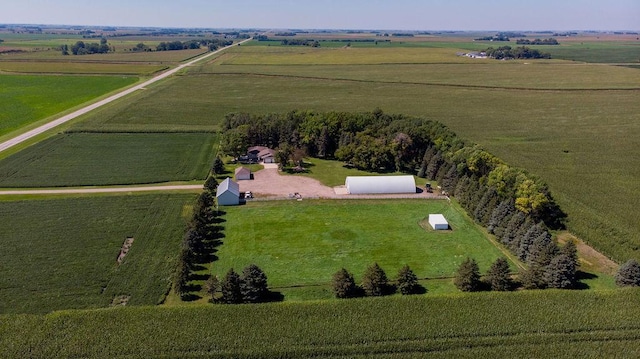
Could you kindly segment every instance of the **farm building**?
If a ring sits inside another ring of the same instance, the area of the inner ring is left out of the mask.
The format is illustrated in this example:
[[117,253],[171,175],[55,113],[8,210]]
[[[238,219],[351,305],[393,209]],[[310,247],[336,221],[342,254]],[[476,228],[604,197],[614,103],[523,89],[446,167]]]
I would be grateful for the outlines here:
[[384,194],[407,193],[416,193],[416,187],[414,177],[409,175],[403,176],[347,176],[345,183],[348,194]]
[[241,162],[243,161],[252,163],[256,163],[261,161],[265,163],[275,163],[275,150],[269,148],[264,146],[254,146],[249,148],[246,155],[239,158]]
[[235,177],[236,181],[241,180],[251,180],[251,170],[247,168],[243,167],[237,167],[235,171]]
[[441,214],[429,214],[429,218],[428,220],[431,226],[434,230],[445,230],[449,229],[449,225],[447,221],[443,215]]
[[226,178],[225,180],[221,182],[217,188],[216,196],[218,205],[223,206],[239,205],[240,201],[240,192],[238,183],[234,182],[230,178]]

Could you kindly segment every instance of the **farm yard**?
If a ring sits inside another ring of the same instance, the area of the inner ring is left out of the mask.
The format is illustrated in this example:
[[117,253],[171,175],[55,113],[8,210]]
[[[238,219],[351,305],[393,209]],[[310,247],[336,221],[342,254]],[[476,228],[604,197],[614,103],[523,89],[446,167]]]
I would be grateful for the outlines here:
[[[215,224],[222,236],[209,262],[196,265],[189,277],[192,297],[187,302],[174,292],[178,263],[197,205],[195,193],[23,195],[0,196],[0,299],[0,357],[158,357],[162,356],[221,357],[424,357],[542,356],[563,357],[636,357],[640,333],[637,289],[614,289],[617,265],[580,242],[580,290],[515,291],[510,293],[460,293],[452,279],[466,257],[474,257],[484,275],[495,260],[509,252],[463,210],[458,200],[414,199],[308,199],[343,184],[347,175],[379,175],[352,168],[329,158],[304,159],[305,173],[256,176],[239,187],[253,191],[258,199],[236,207],[220,207]],[[640,259],[640,228],[636,218],[640,201],[637,116],[640,73],[633,65],[639,54],[634,39],[581,37],[564,40],[560,46],[534,46],[552,53],[554,59],[498,61],[457,56],[457,51],[481,51],[492,44],[471,41],[477,34],[450,34],[392,37],[390,41],[345,42],[374,34],[312,33],[292,37],[318,37],[321,47],[283,46],[279,40],[246,42],[71,122],[10,153],[0,154],[0,188],[155,185],[205,182],[216,156],[233,157],[221,150],[227,113],[284,114],[293,110],[367,112],[380,108],[387,114],[404,114],[438,121],[510,164],[540,176],[568,217],[567,230],[552,233],[564,244],[573,234],[620,264],[630,258]],[[205,53],[207,49],[141,52],[128,50],[141,41],[154,48],[162,41],[188,41],[191,37],[109,37],[115,53],[63,57],[55,47],[82,39],[72,35],[4,35],[3,48],[21,47],[29,51],[0,54],[0,106],[11,110],[0,115],[0,138],[6,138],[64,112]],[[392,281],[403,264],[411,267],[427,293],[409,297],[398,294],[384,298],[334,299],[331,276],[342,267],[348,269],[360,284],[368,265],[378,262]],[[266,272],[270,289],[285,302],[254,305],[213,305],[205,281],[212,275],[222,278],[231,267],[240,273],[251,262]],[[452,229],[438,233],[425,227],[429,213],[444,213]],[[300,192],[303,200],[260,201],[260,197]],[[526,264],[509,257],[509,269],[517,278]],[[234,174],[229,163],[217,181]]]

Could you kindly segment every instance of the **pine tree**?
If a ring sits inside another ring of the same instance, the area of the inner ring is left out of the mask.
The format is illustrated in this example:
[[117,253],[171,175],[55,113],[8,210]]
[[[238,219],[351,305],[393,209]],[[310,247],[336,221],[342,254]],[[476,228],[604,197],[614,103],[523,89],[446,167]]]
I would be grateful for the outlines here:
[[237,304],[242,302],[242,294],[240,286],[240,276],[232,269],[230,269],[225,276],[222,281],[221,286],[221,294],[222,292],[221,302],[228,304]]
[[489,217],[493,210],[497,199],[498,194],[494,187],[489,187],[484,193],[475,209],[473,214],[476,221],[484,226],[488,223]]
[[533,240],[532,244],[529,249],[529,254],[527,258],[527,262],[536,264],[542,267],[546,267],[551,261],[554,257],[558,255],[559,251],[556,243],[552,240],[551,235],[545,231]]
[[511,278],[509,265],[507,259],[503,257],[500,257],[494,262],[487,273],[487,281],[490,285],[492,290],[497,291],[510,291],[513,287],[513,282]]
[[578,261],[577,247],[575,242],[572,240],[568,240],[565,244],[560,250],[560,253],[566,255],[572,262],[574,267],[578,267],[579,262]]
[[520,278],[523,288],[528,289],[543,289],[547,287],[547,283],[545,277],[545,267],[542,266],[536,263],[531,263],[527,269],[521,273]]
[[545,276],[545,280],[547,283],[548,287],[553,288],[568,289],[574,287],[576,282],[576,268],[573,260],[564,254],[560,254],[551,260],[550,264],[546,267]]
[[455,286],[461,291],[470,292],[479,290],[481,285],[479,268],[477,262],[473,259],[467,257],[458,268],[454,281]]
[[216,156],[216,157],[212,165],[212,169],[211,169],[214,174],[221,174],[225,172],[225,166],[223,161],[220,156]]
[[364,274],[362,287],[364,291],[367,296],[379,296],[386,295],[389,290],[389,285],[388,280],[386,274],[378,264],[374,263],[373,265],[368,267]]
[[525,214],[517,210],[510,219],[505,228],[503,234],[501,238],[501,242],[511,248],[512,245],[516,238],[517,232],[521,225],[525,222],[526,218]]
[[218,291],[220,287],[220,281],[218,277],[214,275],[211,275],[207,280],[205,283],[205,289],[207,293],[210,297],[210,302],[216,303],[215,302],[217,301],[216,294]]
[[442,184],[441,185],[444,190],[450,194],[454,194],[456,186],[458,181],[458,177],[457,166],[453,165],[449,169],[445,175],[442,180]]
[[640,286],[640,265],[636,259],[630,259],[621,266],[620,267],[615,277],[615,281],[618,286],[632,286],[636,287]]
[[414,272],[410,269],[408,265],[404,265],[399,271],[397,277],[398,289],[402,295],[406,295],[417,294],[422,289]]
[[267,276],[257,265],[251,264],[243,269],[240,279],[240,287],[244,303],[258,303],[267,301],[269,292],[267,282]]
[[508,199],[509,200],[504,200],[493,210],[490,218],[488,222],[487,227],[490,233],[494,234],[498,237],[501,237],[504,232],[504,229],[515,209],[512,200]]
[[425,173],[425,177],[430,180],[435,180],[438,169],[439,169],[443,162],[443,158],[441,153],[439,150],[430,160],[426,168]]
[[180,296],[182,296],[187,293],[187,284],[189,277],[190,270],[187,264],[181,260],[178,265],[176,271],[174,275],[174,292]]
[[521,241],[519,243],[518,249],[516,253],[521,260],[527,260],[530,254],[534,241],[545,232],[544,224],[540,222],[532,226],[530,226],[526,233],[522,237]]
[[334,295],[338,298],[352,298],[358,296],[358,288],[352,275],[346,269],[342,268],[340,271],[336,272],[333,276],[332,287]]
[[218,182],[217,181],[213,175],[209,175],[206,180],[204,184],[204,188],[211,193],[215,193],[218,186]]

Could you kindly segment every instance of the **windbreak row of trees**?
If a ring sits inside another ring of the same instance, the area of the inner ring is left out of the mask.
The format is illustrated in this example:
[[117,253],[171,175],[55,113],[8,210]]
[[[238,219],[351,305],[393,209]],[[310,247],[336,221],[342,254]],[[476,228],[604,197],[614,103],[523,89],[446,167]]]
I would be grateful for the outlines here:
[[420,285],[417,277],[408,265],[403,266],[398,273],[394,284],[389,281],[385,272],[376,262],[367,268],[363,276],[362,284],[358,285],[355,280],[353,275],[347,270],[343,268],[333,275],[332,286],[333,293],[336,298],[352,298],[366,296],[382,296],[394,294],[398,291],[404,295],[420,294],[426,292],[426,288]]
[[180,41],[162,42],[156,46],[156,51],[172,51],[190,49],[198,49],[204,46],[209,48],[212,51],[217,49],[221,47],[228,46],[234,43],[232,40],[214,39],[204,39],[200,40]]
[[271,114],[258,116],[240,113],[225,116],[223,150],[234,156],[241,154],[251,145],[262,145],[274,148],[285,148],[290,153],[295,153],[291,148],[304,152],[309,156],[341,160],[354,167],[364,170],[378,172],[403,172],[438,181],[445,193],[456,198],[474,220],[483,225],[523,261],[539,266],[543,270],[560,253],[560,249],[552,238],[550,229],[561,229],[566,216],[555,202],[546,184],[537,177],[520,168],[513,167],[475,144],[463,140],[444,125],[435,121],[401,115],[388,115],[377,109],[373,112],[363,113],[297,111],[284,114]]
[[539,39],[537,38],[533,40],[525,39],[518,39],[515,44],[522,45],[559,45],[559,43],[556,39],[552,38],[544,39]]
[[86,43],[83,41],[78,41],[70,47],[67,45],[62,45],[60,49],[63,55],[69,55],[70,53],[74,55],[84,55],[100,53],[107,53],[115,50],[108,45],[106,38],[102,38],[99,43]]
[[501,60],[518,59],[550,59],[552,54],[548,53],[543,53],[536,49],[531,49],[525,46],[513,48],[509,46],[501,46],[503,47],[493,48],[491,47],[483,51],[488,55],[488,57]]

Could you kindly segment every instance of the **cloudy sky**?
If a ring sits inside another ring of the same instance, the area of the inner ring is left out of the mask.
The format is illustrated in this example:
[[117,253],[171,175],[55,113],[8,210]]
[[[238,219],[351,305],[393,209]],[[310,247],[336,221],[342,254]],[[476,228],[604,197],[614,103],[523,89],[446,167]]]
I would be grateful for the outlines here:
[[423,30],[640,30],[640,0],[391,0],[229,0],[225,1],[211,0],[110,0],[106,1],[68,0],[0,0],[0,23],[11,24],[56,24],[171,27],[246,28],[356,29]]

